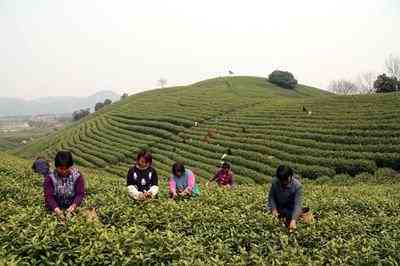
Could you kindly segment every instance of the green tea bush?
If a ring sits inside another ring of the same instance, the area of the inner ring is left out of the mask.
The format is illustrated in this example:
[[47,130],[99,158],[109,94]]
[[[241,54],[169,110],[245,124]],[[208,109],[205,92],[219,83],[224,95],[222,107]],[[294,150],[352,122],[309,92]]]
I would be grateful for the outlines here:
[[375,172],[375,176],[378,177],[395,177],[399,178],[400,177],[400,173],[390,168],[380,168]]
[[305,181],[305,206],[309,206],[316,216],[316,221],[309,226],[299,222],[297,231],[291,234],[265,211],[265,201],[269,185],[240,185],[233,190],[202,186],[202,194],[198,199],[173,201],[167,199],[167,182],[161,178],[159,199],[141,203],[135,202],[128,198],[125,180],[109,174],[84,168],[80,169],[87,179],[87,196],[82,207],[97,206],[100,223],[87,222],[81,215],[74,216],[63,225],[43,208],[42,177],[31,172],[29,162],[1,153],[0,164],[3,170],[0,174],[0,263],[23,265],[104,265],[145,265],[149,264],[166,265],[288,265],[397,265],[400,261],[400,233],[399,229],[400,211],[399,179],[358,179],[346,175],[336,176],[327,183],[316,181]]

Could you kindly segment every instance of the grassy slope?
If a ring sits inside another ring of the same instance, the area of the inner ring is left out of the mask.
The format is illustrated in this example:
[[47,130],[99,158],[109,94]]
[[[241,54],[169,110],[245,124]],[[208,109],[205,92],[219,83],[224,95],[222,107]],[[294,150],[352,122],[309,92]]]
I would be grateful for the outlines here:
[[[171,164],[177,160],[183,161],[201,177],[206,178],[212,174],[219,163],[221,155],[230,151],[227,159],[232,162],[239,182],[243,183],[266,182],[273,173],[278,164],[285,163],[294,167],[297,172],[305,177],[313,178],[344,173],[355,175],[361,172],[374,172],[379,167],[389,167],[400,170],[400,118],[397,114],[400,103],[398,94],[363,96],[339,97],[317,89],[299,85],[296,90],[285,90],[269,83],[263,78],[247,77],[223,77],[200,82],[192,85],[144,92],[112,105],[50,137],[19,150],[17,154],[32,158],[40,152],[52,157],[59,148],[72,150],[79,164],[90,167],[100,167],[109,172],[123,176],[136,151],[143,148],[150,149],[154,154],[156,167],[162,175],[167,175]],[[301,110],[303,106],[312,111],[311,116]],[[195,121],[199,122],[199,127],[194,126]]]
[[32,140],[38,139],[44,136],[49,134],[54,131],[50,129],[26,129],[28,130],[24,130],[15,132],[10,132],[4,133],[0,132],[0,151],[10,151],[18,148],[23,146],[22,141],[26,140],[28,142]]
[[132,263],[137,264],[168,263],[203,265],[283,264],[340,265],[380,264],[393,265],[400,260],[400,239],[399,222],[400,212],[399,177],[395,178],[390,171],[381,171],[375,176],[363,176],[364,179],[334,180],[327,182],[305,181],[305,205],[311,206],[318,220],[308,227],[300,222],[296,233],[290,234],[268,215],[264,213],[265,194],[269,186],[253,185],[243,185],[232,191],[202,187],[202,196],[196,200],[173,202],[166,199],[166,183],[162,180],[160,200],[141,204],[135,203],[127,198],[124,180],[106,173],[81,168],[88,181],[88,195],[83,207],[94,205],[98,207],[102,224],[91,224],[78,217],[71,220],[64,226],[60,225],[53,216],[47,214],[43,207],[41,178],[29,170],[30,162],[0,153],[0,264],[6,261],[33,264],[48,263],[60,261],[71,265],[86,264]]

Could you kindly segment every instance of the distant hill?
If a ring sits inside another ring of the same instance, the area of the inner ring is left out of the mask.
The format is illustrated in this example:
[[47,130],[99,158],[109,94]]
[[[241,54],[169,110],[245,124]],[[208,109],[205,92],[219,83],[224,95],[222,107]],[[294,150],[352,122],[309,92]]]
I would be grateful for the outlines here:
[[46,97],[28,101],[26,100],[14,98],[0,98],[0,116],[19,116],[26,115],[49,114],[60,114],[71,113],[76,110],[81,109],[88,108],[92,109],[97,102],[102,101],[106,99],[110,99],[114,102],[120,99],[121,96],[111,91],[101,91],[97,93],[87,97]]
[[53,158],[55,153],[62,149],[71,150],[77,163],[84,166],[103,169],[109,172],[124,176],[138,150],[144,148],[153,152],[154,164],[160,176],[168,176],[172,165],[176,161],[182,161],[201,178],[210,178],[220,164],[222,156],[231,163],[238,183],[263,183],[269,181],[279,164],[289,165],[303,178],[328,178],[341,174],[354,176],[364,172],[374,173],[379,168],[392,168],[400,171],[400,117],[398,113],[400,106],[400,93],[367,95],[339,96],[315,88],[299,85],[293,90],[280,88],[268,82],[266,78],[252,77],[222,77],[199,82],[191,85],[154,90],[133,95],[124,100],[108,106],[78,122],[74,123],[50,136],[34,142],[16,151],[19,155],[32,158],[40,154]]

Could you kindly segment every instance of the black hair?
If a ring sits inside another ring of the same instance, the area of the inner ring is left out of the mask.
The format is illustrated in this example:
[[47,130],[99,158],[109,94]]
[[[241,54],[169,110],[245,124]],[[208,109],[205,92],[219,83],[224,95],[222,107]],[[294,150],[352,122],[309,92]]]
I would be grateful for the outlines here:
[[294,176],[293,175],[293,171],[289,166],[281,165],[277,167],[276,176],[280,181],[288,181],[290,177]]
[[173,164],[172,169],[172,174],[176,175],[177,172],[180,172],[182,175],[185,171],[185,167],[183,163],[182,163],[177,162]]
[[231,167],[229,163],[227,162],[223,162],[222,167],[221,165],[222,168],[231,169]]
[[73,158],[71,152],[67,151],[60,151],[56,154],[55,161],[55,167],[64,166],[69,167],[73,166],[74,162],[73,163]]
[[151,166],[152,164],[152,157],[151,153],[145,150],[140,151],[137,155],[136,160],[137,161],[141,160],[140,159],[140,158],[144,158],[145,162],[150,164]]

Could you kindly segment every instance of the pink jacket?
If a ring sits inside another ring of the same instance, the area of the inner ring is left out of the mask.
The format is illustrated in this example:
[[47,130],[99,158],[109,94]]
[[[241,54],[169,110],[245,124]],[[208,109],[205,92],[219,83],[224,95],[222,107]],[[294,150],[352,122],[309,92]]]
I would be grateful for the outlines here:
[[[195,177],[192,171],[188,170],[187,169],[188,173],[188,184],[187,188],[191,191],[193,190],[195,183]],[[169,192],[173,194],[174,193],[176,193],[176,183],[174,178],[176,178],[173,174],[169,179]],[[185,177],[180,177],[183,178]]]

